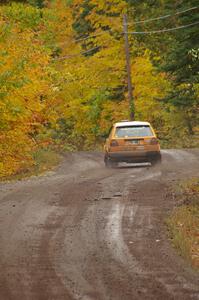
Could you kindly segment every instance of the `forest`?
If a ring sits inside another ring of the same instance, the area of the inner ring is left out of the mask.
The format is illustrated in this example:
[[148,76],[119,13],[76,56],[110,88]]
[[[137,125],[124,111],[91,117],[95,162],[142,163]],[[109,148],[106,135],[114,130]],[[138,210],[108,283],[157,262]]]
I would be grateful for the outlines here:
[[44,0],[4,1],[0,5],[0,177],[3,178],[20,172],[35,164],[34,156],[38,150],[51,148],[57,151],[69,151],[101,149],[105,138],[114,121],[129,119],[129,110],[124,39],[123,14],[128,15],[128,34],[130,49],[135,119],[151,122],[157,133],[163,148],[191,148],[199,146],[199,11],[198,0],[159,0],[155,1],[121,0]]

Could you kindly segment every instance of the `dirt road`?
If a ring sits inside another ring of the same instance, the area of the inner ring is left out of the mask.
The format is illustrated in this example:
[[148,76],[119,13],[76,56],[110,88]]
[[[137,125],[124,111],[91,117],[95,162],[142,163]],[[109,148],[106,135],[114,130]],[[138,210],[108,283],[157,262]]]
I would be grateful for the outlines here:
[[163,161],[162,166],[152,168],[148,166],[126,167],[122,166],[117,169],[105,169],[101,153],[77,153],[66,156],[62,164],[57,170],[39,178],[34,178],[20,182],[0,185],[0,300],[113,300],[156,299],[199,299],[199,278],[175,252],[167,239],[164,220],[168,213],[174,207],[174,200],[168,192],[168,188],[175,179],[199,175],[199,156],[197,151],[169,150],[163,152]]

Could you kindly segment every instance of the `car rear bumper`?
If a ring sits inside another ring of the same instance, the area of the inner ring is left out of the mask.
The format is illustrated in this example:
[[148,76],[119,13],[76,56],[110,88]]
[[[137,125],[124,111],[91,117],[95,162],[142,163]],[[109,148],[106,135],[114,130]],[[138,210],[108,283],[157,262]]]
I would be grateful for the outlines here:
[[151,162],[152,160],[156,160],[161,159],[161,153],[158,151],[127,151],[123,152],[110,152],[106,153],[106,156],[113,161],[120,162]]

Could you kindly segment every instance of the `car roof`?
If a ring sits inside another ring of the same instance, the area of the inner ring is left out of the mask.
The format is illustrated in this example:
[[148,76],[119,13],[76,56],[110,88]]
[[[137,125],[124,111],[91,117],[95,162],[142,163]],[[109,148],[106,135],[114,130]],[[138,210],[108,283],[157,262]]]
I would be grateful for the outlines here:
[[138,125],[142,126],[140,125],[150,126],[150,123],[149,122],[137,121],[121,121],[123,122],[118,122],[114,124],[115,127],[119,127],[130,126],[140,126]]

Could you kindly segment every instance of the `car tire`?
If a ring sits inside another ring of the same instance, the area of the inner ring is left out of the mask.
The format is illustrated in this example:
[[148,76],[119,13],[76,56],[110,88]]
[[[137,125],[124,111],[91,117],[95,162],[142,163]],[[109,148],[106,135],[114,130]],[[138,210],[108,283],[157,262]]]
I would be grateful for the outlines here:
[[104,160],[105,166],[108,168],[114,168],[118,166],[118,163],[113,161],[106,155],[105,154]]
[[150,160],[151,165],[154,166],[160,164],[161,164],[162,158],[161,159],[161,154],[156,157]]

